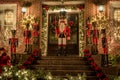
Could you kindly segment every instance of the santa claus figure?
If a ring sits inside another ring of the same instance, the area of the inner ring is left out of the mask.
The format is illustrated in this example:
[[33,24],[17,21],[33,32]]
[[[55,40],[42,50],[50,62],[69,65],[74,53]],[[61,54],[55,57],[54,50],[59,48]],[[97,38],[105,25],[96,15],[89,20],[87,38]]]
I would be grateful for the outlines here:
[[23,35],[24,35],[24,38],[25,50],[24,52],[29,52],[29,48],[31,35],[31,31],[29,29],[30,24],[28,24],[30,23],[26,24],[26,28]]
[[70,40],[70,29],[68,25],[67,18],[65,16],[65,12],[61,12],[60,15],[60,17],[58,23],[58,27],[56,29],[56,36],[58,39],[58,55],[62,55],[60,54],[66,55],[66,50],[67,52],[66,47],[66,40]]
[[11,52],[12,59],[13,61],[16,60],[16,47],[18,47],[18,38],[15,38],[16,30],[11,30],[12,34],[12,38],[9,39],[10,50]]

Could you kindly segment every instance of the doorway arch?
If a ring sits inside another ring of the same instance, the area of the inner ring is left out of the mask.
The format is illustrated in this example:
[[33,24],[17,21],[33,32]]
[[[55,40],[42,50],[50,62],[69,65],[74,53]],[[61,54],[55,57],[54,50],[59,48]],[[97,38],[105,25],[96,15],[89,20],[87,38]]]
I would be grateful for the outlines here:
[[[54,7],[56,6],[52,7],[54,6],[45,6],[47,5],[43,6],[42,11],[42,20],[41,35],[41,43],[42,55],[45,56],[46,56],[48,52],[47,53],[48,49],[48,19],[49,13],[57,12],[61,11],[60,10],[59,6]],[[78,25],[79,25],[78,28],[78,46],[79,50],[78,48],[79,56],[83,56],[83,49],[85,44],[84,37],[84,24],[83,26],[84,22],[84,9],[82,8],[83,9],[79,9],[79,8],[77,5],[74,9],[72,6],[65,6],[65,8],[69,14],[70,12],[74,13],[78,13],[78,20],[79,18]]]

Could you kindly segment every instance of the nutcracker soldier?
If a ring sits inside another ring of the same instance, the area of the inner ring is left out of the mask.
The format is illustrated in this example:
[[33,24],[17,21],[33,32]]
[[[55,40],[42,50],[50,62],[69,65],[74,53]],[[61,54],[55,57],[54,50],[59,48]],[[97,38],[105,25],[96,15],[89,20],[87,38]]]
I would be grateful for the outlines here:
[[104,54],[107,54],[108,52],[107,45],[107,41],[105,29],[102,29],[102,46]]
[[16,30],[11,30],[12,34],[12,38],[9,39],[10,50],[11,52],[12,62],[15,62],[16,60],[16,47],[18,47],[18,38],[15,38]]
[[33,30],[32,34],[33,38],[33,45],[36,45],[34,47],[39,45],[39,25],[36,23],[35,23],[31,26],[33,26]]
[[70,40],[70,29],[67,23],[67,18],[65,16],[65,12],[61,12],[60,15],[60,17],[58,23],[58,28],[57,26],[55,33],[56,31],[56,36],[58,39],[58,55],[66,55],[67,53],[66,44],[66,40]]
[[98,44],[99,34],[99,30],[97,28],[97,24],[98,23],[94,22],[92,24],[93,29],[91,33],[92,33],[92,54],[97,54],[98,52]]
[[87,27],[86,36],[87,34],[86,41],[87,39],[86,43],[88,44],[91,44],[91,37],[92,25],[90,21],[90,20],[89,16],[88,19],[86,21],[86,29]]
[[28,22],[26,25],[26,31],[25,29],[23,36],[24,34],[24,38],[25,50],[24,52],[30,53],[29,52],[30,49],[29,48],[30,44],[31,32],[29,29],[30,24]]
[[103,53],[104,57],[103,55],[104,59],[103,57],[104,61],[103,65],[105,66],[108,66],[108,48],[106,35],[106,30],[104,29],[101,30],[102,36],[101,40],[102,38],[102,46],[104,54]]

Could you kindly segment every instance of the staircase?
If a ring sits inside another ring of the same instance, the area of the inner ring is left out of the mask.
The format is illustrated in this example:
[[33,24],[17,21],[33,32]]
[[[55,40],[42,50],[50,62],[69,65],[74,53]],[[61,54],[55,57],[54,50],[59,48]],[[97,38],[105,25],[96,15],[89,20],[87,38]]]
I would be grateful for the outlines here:
[[85,72],[87,76],[87,80],[100,80],[95,76],[95,72],[91,69],[89,64],[88,63],[83,57],[73,56],[45,56],[47,57],[42,57],[42,60],[38,60],[38,64],[37,65],[33,65],[36,70],[40,69],[38,68],[42,69],[41,68],[45,70],[46,71],[50,71],[53,76],[65,77],[66,74],[68,74],[72,76],[77,76],[78,73],[83,73]]

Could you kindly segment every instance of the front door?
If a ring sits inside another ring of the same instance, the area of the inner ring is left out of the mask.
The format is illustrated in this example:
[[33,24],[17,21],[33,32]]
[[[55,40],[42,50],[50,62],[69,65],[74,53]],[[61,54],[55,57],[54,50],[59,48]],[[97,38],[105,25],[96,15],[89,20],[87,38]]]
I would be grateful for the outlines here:
[[[66,51],[67,49],[67,55],[78,55],[79,53],[79,47],[78,42],[79,38],[78,33],[79,32],[78,29],[79,31],[78,26],[79,26],[78,21],[79,23],[78,13],[67,13],[66,15],[68,23],[70,27],[70,40],[67,40]],[[57,55],[58,49],[58,38],[55,37],[55,26],[56,28],[55,24],[57,24],[54,22],[59,20],[59,13],[50,13],[48,19],[48,51],[47,55],[51,56],[56,55]]]

